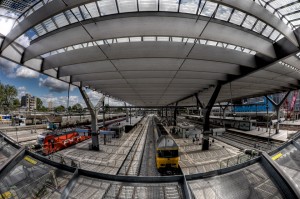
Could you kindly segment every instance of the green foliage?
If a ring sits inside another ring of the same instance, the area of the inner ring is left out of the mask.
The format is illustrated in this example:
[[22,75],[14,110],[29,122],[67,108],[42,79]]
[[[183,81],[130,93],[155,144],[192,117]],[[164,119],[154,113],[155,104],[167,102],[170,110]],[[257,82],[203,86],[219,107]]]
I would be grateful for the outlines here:
[[81,104],[78,103],[72,106],[72,111],[75,112],[82,112],[83,108],[81,105]]
[[43,103],[41,99],[39,98],[37,98],[36,104],[38,112],[39,111],[43,111],[41,110],[43,106]]
[[17,99],[16,98],[18,94],[17,89],[13,86],[6,84],[8,85],[5,85],[0,82],[0,111],[4,111],[6,112],[10,110],[14,110],[20,104],[19,100],[17,101],[16,101]]
[[62,105],[59,106],[54,108],[54,111],[57,112],[63,112],[67,109]]

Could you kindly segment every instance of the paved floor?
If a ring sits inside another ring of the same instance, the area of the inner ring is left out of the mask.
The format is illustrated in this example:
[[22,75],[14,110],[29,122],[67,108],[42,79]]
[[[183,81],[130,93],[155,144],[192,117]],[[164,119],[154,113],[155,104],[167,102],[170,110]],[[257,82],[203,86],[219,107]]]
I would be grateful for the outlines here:
[[192,181],[188,182],[190,186],[192,193],[196,199],[226,198],[231,199],[260,199],[267,198],[278,199],[282,197],[278,189],[274,183],[270,179],[270,178],[259,163],[249,166],[244,169],[239,170],[215,177]]
[[211,143],[210,149],[207,151],[202,151],[202,145],[199,146],[201,138],[197,141],[193,143],[193,139],[191,138],[186,139],[180,138],[173,138],[179,147],[180,157],[180,161],[179,163],[183,173],[186,175],[190,174],[207,172],[213,170],[220,169],[221,163],[225,160],[240,156],[239,155],[243,153],[238,149],[234,147],[217,140]]
[[[123,162],[126,156],[129,152],[134,142],[137,138],[141,131],[142,125],[138,126],[128,133],[124,133],[121,138],[113,138],[108,142],[104,146],[103,139],[99,135],[100,145],[100,151],[94,151],[88,150],[91,139],[78,144],[58,152],[55,154],[75,160],[75,162],[79,162],[80,168],[97,172],[105,173],[110,174],[116,174]],[[141,122],[143,124],[145,123],[146,119],[145,117]]]
[[6,131],[8,132],[2,131],[2,132],[17,142],[19,142],[20,145],[26,145],[36,143],[37,137],[37,136],[43,132],[44,132],[48,131],[44,129],[36,129],[36,132],[33,128],[33,130],[29,130],[15,131]]
[[267,131],[266,128],[262,128],[260,127],[258,131],[257,127],[255,130],[248,131],[244,131],[235,129],[227,129],[233,131],[240,133],[252,135],[255,135],[261,137],[269,137],[269,134],[272,139],[273,139],[281,141],[286,141],[288,140],[288,136],[289,134],[293,134],[297,131],[281,130],[280,129],[279,134],[277,134],[275,133],[275,129],[272,129]]

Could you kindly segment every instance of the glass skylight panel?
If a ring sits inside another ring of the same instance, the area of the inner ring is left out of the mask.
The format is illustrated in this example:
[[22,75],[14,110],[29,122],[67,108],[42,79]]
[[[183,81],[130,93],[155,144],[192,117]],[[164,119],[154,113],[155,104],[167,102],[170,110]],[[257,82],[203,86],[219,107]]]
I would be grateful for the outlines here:
[[299,19],[300,17],[300,11],[298,12],[290,15],[286,15],[286,18],[289,20]]
[[119,10],[121,13],[128,12],[137,12],[137,0],[117,0],[118,4]]
[[220,5],[219,4],[218,10],[217,10],[215,18],[226,21],[228,20],[233,9],[226,6]]
[[89,3],[85,5],[89,12],[93,18],[97,17],[101,16],[100,15],[98,11],[97,6],[95,2],[91,2],[93,3]]
[[103,45],[104,43],[104,41],[102,40],[98,40],[100,41],[96,41],[97,45]]
[[236,46],[230,44],[226,46],[226,48],[231,49],[235,49]]
[[257,19],[255,17],[248,15],[245,20],[243,24],[241,25],[244,27],[248,29],[252,29],[253,26]]
[[34,27],[34,28],[38,34],[40,36],[41,36],[47,33],[43,26],[40,24],[39,24]]
[[185,13],[196,14],[199,4],[199,0],[181,0],[180,8],[179,12]]
[[246,48],[243,50],[243,52],[248,53],[250,53],[252,51]]
[[115,0],[100,0],[102,1],[97,1],[101,14],[101,16],[110,15],[110,14],[114,14],[118,13],[116,2]]
[[241,25],[242,22],[245,17],[246,14],[240,11],[236,10],[234,10],[234,11],[229,21],[229,22],[237,25]]
[[266,24],[263,22],[259,20],[254,27],[253,30],[254,31],[258,33],[261,33]]
[[52,20],[53,19],[48,19],[46,20],[42,23],[48,32],[52,31],[56,29],[57,29],[55,25]]
[[182,42],[182,38],[180,37],[172,37],[172,41],[175,42]]
[[277,9],[288,4],[298,1],[299,0],[274,0],[276,1],[271,1],[270,4],[273,8]]
[[38,36],[35,31],[34,29],[30,29],[24,34],[31,40],[33,40],[38,37]]
[[276,29],[270,36],[269,38],[274,41],[275,39],[276,41],[276,39],[279,35],[280,34]]
[[157,41],[169,41],[170,38],[168,37],[164,37],[158,36],[157,39]]
[[283,9],[279,9],[279,12],[284,15],[285,15],[289,13],[295,12],[300,10],[300,3],[296,3],[298,4],[294,4],[290,6],[282,8]]
[[296,26],[300,25],[300,18],[299,20],[291,22],[294,26]]
[[157,39],[153,36],[145,36],[144,38],[143,36],[143,41],[154,41]]
[[141,37],[130,37],[130,42],[140,42],[141,41]]
[[209,41],[205,44],[209,45],[214,46],[218,45],[217,44],[217,42],[213,41]]
[[211,2],[207,1],[206,2],[203,9],[202,10],[201,15],[205,16],[210,17],[212,16],[218,4],[216,3]]
[[80,5],[80,10],[83,17],[83,19],[90,19],[91,17],[88,11],[83,4],[81,7]]
[[119,43],[124,43],[129,42],[129,38],[118,38],[117,41]]
[[272,31],[275,29],[270,26],[268,24],[267,26],[262,33],[263,36],[268,37],[269,37],[272,32]]
[[281,33],[280,35],[276,40],[276,42],[280,40],[284,37]]
[[82,21],[83,19],[80,11],[78,7],[76,7],[72,9],[71,8],[72,12],[70,13],[75,15],[77,20]]
[[64,14],[62,13],[59,14],[53,17],[53,19],[59,28],[65,26],[69,24]]
[[74,23],[78,22],[74,15],[70,12],[72,11],[67,10],[66,12],[65,10],[65,15],[66,15],[70,22],[70,23]]
[[159,7],[160,11],[176,12],[178,11],[178,5],[179,1],[177,0],[160,0],[160,4]]
[[158,9],[158,0],[138,0],[139,7],[139,11],[157,11]]

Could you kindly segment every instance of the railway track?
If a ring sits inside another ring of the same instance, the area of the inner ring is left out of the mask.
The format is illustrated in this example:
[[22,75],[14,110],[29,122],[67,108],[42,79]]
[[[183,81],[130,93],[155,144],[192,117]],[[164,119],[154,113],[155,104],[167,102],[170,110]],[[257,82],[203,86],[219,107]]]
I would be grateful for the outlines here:
[[238,133],[228,132],[228,131],[223,134],[224,135],[218,136],[211,136],[222,141],[229,144],[242,149],[249,149],[249,148],[253,149],[257,149],[268,152],[273,150],[277,148],[281,145],[282,145],[282,142],[272,140],[271,139],[269,143],[267,140],[257,137],[251,137],[246,135],[242,135]]

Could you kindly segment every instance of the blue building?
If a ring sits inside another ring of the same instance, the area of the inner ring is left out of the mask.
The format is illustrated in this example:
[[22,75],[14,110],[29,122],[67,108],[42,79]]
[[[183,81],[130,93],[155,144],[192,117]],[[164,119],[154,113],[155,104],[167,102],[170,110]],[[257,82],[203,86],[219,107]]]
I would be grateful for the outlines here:
[[[274,111],[274,108],[270,101],[265,98],[267,97],[257,97],[255,98],[251,98],[243,100],[243,105],[239,106],[238,105],[233,107],[233,111],[236,112],[266,112],[267,110],[267,105],[268,107],[268,111]],[[246,105],[249,104],[248,106]],[[258,105],[253,105],[256,104]],[[272,96],[271,97],[272,99]]]

